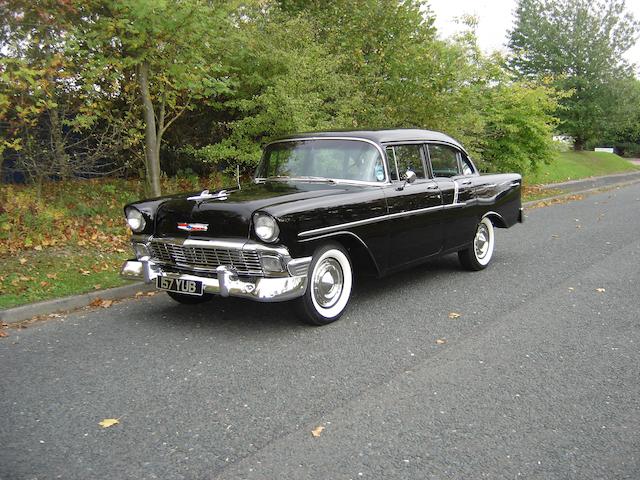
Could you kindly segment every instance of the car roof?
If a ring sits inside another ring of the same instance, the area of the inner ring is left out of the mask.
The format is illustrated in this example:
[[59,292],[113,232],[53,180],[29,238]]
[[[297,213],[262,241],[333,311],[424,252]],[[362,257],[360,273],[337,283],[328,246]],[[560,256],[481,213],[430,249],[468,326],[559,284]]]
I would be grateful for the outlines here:
[[285,137],[278,138],[276,141],[305,138],[312,138],[333,137],[360,138],[372,141],[379,144],[398,142],[423,141],[427,142],[430,141],[447,143],[455,146],[465,151],[461,144],[451,137],[443,133],[435,131],[419,129],[391,129],[389,130],[370,130],[348,131],[333,131],[311,132],[289,135]]

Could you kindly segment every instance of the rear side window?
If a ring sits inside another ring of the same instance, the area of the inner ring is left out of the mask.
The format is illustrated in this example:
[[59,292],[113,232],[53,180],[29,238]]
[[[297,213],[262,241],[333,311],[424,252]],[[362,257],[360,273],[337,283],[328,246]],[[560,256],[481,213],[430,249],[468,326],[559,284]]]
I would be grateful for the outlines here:
[[471,175],[474,173],[472,165],[470,161],[467,156],[463,154],[461,157],[462,175]]
[[428,144],[429,155],[433,171],[434,177],[452,177],[460,174],[458,158],[458,151],[448,146],[444,145]]
[[392,179],[402,179],[407,170],[411,170],[416,173],[417,178],[422,179],[426,178],[424,164],[422,158],[421,145],[413,144],[408,145],[397,145],[387,147],[387,155],[390,165],[390,170],[394,168],[394,158],[397,169],[397,175],[392,175]]

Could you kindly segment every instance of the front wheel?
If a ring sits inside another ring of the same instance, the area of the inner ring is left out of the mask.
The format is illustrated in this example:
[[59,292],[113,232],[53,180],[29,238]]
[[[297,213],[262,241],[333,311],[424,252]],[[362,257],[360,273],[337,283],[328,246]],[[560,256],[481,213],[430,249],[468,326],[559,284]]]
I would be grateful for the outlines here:
[[329,243],[316,250],[309,268],[309,279],[307,289],[304,295],[298,299],[298,310],[305,321],[314,325],[325,325],[338,319],[343,313],[348,303],[352,289],[353,279],[352,266],[348,254],[341,245],[334,243]]
[[489,263],[493,254],[495,241],[494,228],[490,219],[486,216],[478,223],[472,245],[468,248],[458,252],[460,262],[465,269],[475,271],[483,270]]

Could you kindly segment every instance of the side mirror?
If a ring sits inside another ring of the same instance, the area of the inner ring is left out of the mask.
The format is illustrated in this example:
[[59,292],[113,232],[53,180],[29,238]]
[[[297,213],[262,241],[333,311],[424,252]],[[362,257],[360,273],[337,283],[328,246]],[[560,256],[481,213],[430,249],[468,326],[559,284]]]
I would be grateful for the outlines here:
[[417,177],[415,172],[411,170],[407,170],[405,174],[405,182],[410,184],[414,182],[416,182],[415,181]]
[[407,170],[405,174],[404,175],[404,182],[401,186],[396,189],[400,191],[404,189],[408,183],[409,184],[414,183],[417,178],[416,174],[415,172],[411,170]]

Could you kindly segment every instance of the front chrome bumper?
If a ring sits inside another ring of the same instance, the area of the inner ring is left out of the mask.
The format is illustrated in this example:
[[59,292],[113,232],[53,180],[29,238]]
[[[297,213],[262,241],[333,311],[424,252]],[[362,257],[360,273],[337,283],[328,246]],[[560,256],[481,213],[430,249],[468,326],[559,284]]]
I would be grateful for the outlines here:
[[222,265],[215,269],[216,278],[205,276],[199,276],[197,272],[189,273],[180,273],[163,270],[163,266],[147,258],[126,260],[122,267],[120,275],[126,279],[142,281],[146,283],[156,283],[157,277],[200,281],[203,286],[203,292],[219,295],[225,297],[239,297],[261,302],[276,302],[290,300],[304,295],[307,287],[307,271],[312,257],[293,259],[287,257],[286,271],[281,276],[271,277],[240,277],[232,267]]

